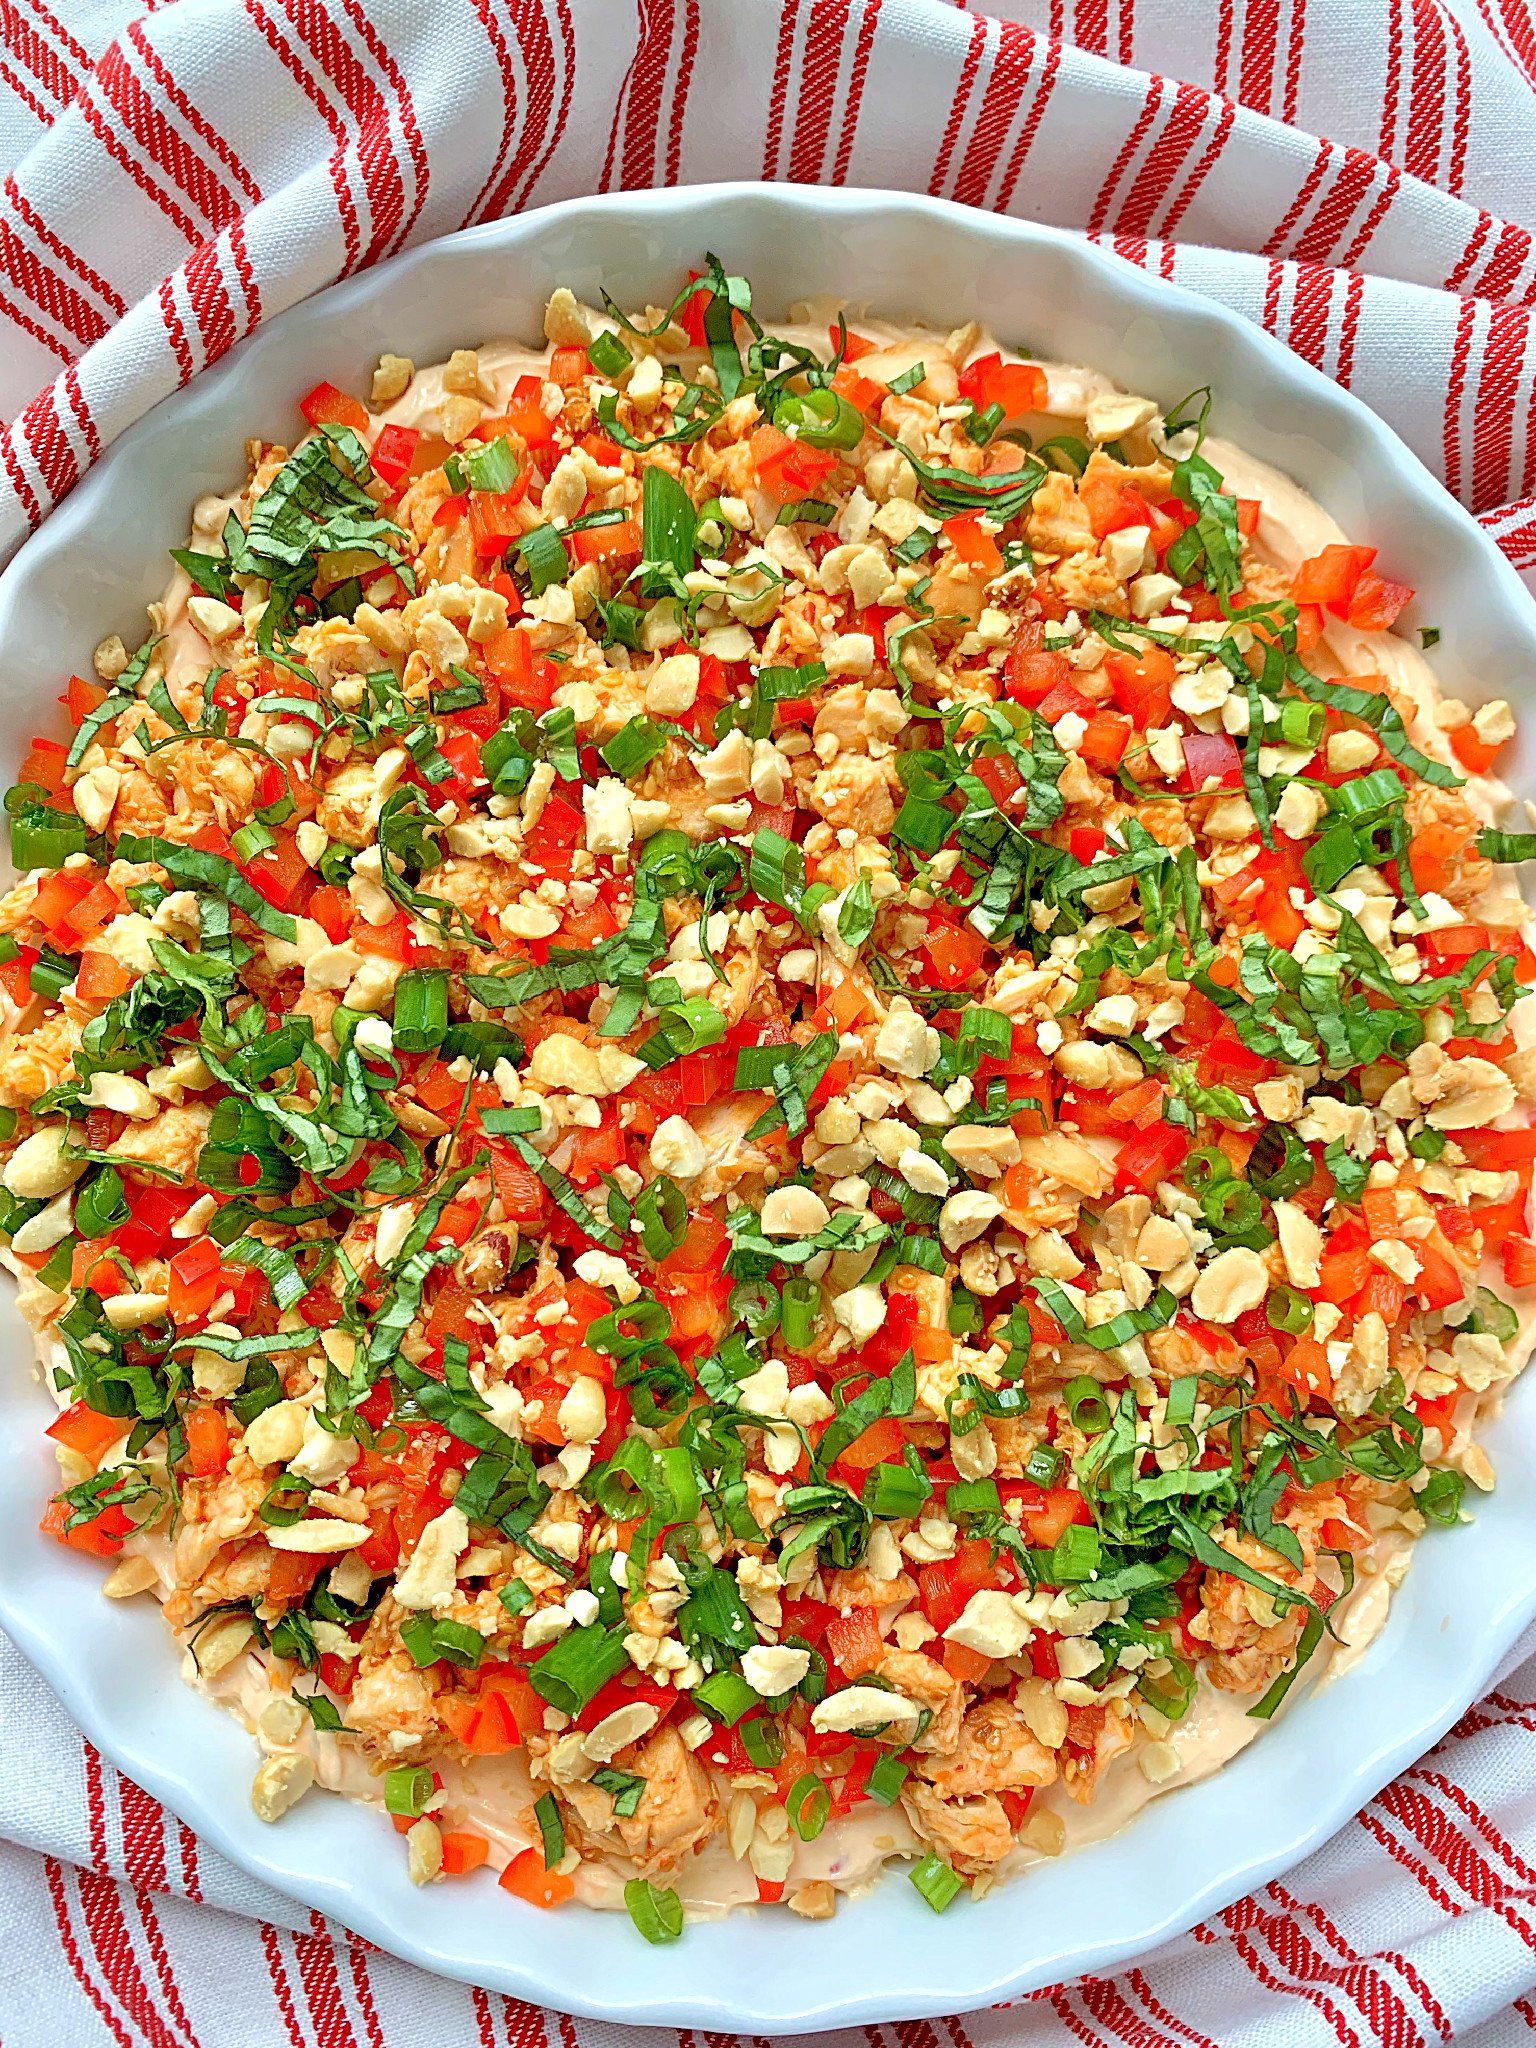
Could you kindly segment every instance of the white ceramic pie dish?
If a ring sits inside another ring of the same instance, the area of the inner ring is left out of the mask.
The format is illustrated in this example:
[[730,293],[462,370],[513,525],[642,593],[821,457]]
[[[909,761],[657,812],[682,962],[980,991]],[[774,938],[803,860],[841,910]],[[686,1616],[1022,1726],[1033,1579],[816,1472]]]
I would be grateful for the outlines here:
[[[221,1850],[272,1886],[419,1965],[571,2011],[619,2020],[780,2034],[964,2010],[1127,1961],[1306,1855],[1443,1732],[1482,1688],[1536,1606],[1528,1558],[1536,1523],[1536,1374],[1519,1383],[1486,1440],[1501,1480],[1468,1529],[1424,1540],[1381,1636],[1354,1668],[1294,1709],[1211,1779],[1160,1797],[1123,1832],[936,1918],[898,1874],[824,1924],[772,1912],[690,1927],[677,1947],[648,1949],[623,1915],[537,1914],[482,1879],[415,1890],[373,1811],[317,1796],[271,1829],[250,1811],[251,1742],[244,1729],[179,1683],[171,1642],[152,1604],[103,1601],[100,1566],[41,1537],[35,1524],[55,1471],[41,1432],[49,1404],[31,1375],[31,1341],[7,1294],[0,1304],[0,1445],[10,1480],[0,1496],[0,1620],[101,1750]],[[905,195],[741,186],[624,195],[561,205],[434,243],[307,302],[276,320],[128,433],[0,577],[0,761],[18,764],[33,730],[53,732],[61,683],[108,631],[131,633],[199,494],[238,478],[249,433],[292,436],[295,397],[322,376],[357,390],[383,347],[426,361],[492,336],[538,337],[543,300],[558,282],[589,298],[604,284],[625,304],[666,298],[707,248],[750,278],[765,316],[814,293],[947,327],[974,314],[1011,344],[1097,366],[1166,402],[1207,380],[1216,388],[1215,430],[1295,477],[1420,593],[1412,618],[1441,628],[1433,663],[1447,691],[1528,703],[1536,658],[1536,606],[1474,522],[1367,409],[1239,318],[1058,232]],[[1536,791],[1528,740],[1513,772],[1521,793]]]

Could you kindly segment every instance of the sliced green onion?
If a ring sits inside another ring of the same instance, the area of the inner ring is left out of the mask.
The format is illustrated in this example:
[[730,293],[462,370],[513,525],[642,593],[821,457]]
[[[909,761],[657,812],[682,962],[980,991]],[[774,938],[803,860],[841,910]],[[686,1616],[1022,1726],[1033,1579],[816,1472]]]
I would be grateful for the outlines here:
[[432,1623],[433,1636],[438,1656],[460,1668],[473,1669],[478,1667],[485,1653],[485,1639],[478,1631],[463,1624],[447,1619],[439,1619]]
[[820,1311],[821,1291],[818,1283],[798,1273],[785,1280],[782,1291],[781,1333],[785,1346],[792,1352],[803,1352],[813,1341]]
[[1259,1192],[1245,1182],[1226,1180],[1212,1184],[1201,1197],[1201,1213],[1214,1230],[1227,1234],[1250,1230],[1261,1223],[1262,1215]]
[[625,1904],[635,1927],[650,1944],[659,1945],[678,1940],[683,1929],[683,1907],[676,1891],[656,1887],[648,1879],[638,1878],[626,1883],[624,1889]]
[[882,1463],[869,1470],[862,1494],[863,1505],[876,1517],[892,1520],[908,1519],[918,1514],[924,1501],[932,1492],[927,1479],[904,1464]]
[[1281,1284],[1271,1291],[1265,1303],[1266,1319],[1271,1328],[1292,1335],[1300,1335],[1310,1328],[1313,1320],[1314,1308],[1310,1299],[1291,1286]]
[[692,1690],[692,1701],[713,1720],[726,1728],[732,1727],[761,1703],[761,1695],[736,1671],[722,1670],[707,1677]]
[[1428,1520],[1443,1526],[1454,1526],[1459,1519],[1464,1489],[1463,1474],[1450,1468],[1436,1467],[1430,1471],[1423,1486],[1412,1497],[1413,1504]]
[[818,1776],[807,1771],[796,1780],[786,1796],[785,1806],[791,1826],[802,1841],[808,1842],[817,1838],[823,1830],[830,1815],[831,1801],[827,1784]]
[[606,330],[594,336],[587,348],[587,355],[594,369],[600,374],[611,379],[616,379],[634,359],[631,351],[613,331]]
[[1067,1382],[1063,1394],[1072,1424],[1088,1435],[1100,1435],[1111,1426],[1112,1412],[1100,1383],[1089,1375],[1080,1375]]
[[634,1203],[633,1220],[639,1224],[641,1241],[648,1257],[659,1263],[680,1246],[688,1230],[689,1214],[687,1199],[678,1185],[669,1175],[658,1174],[641,1192]]
[[910,1881],[932,1910],[943,1913],[963,1888],[962,1881],[952,1868],[936,1852],[930,1851],[910,1874]]
[[1183,1164],[1182,1173],[1187,1186],[1194,1195],[1200,1196],[1217,1183],[1231,1178],[1231,1165],[1225,1153],[1217,1146],[1205,1146],[1189,1152]]
[[1484,1329],[1506,1345],[1513,1343],[1519,1334],[1519,1319],[1516,1311],[1486,1287],[1478,1287],[1474,1299],[1475,1312]]
[[516,545],[520,561],[529,579],[532,594],[537,596],[554,584],[564,582],[570,573],[570,567],[564,543],[558,531],[551,525],[543,525],[521,536]]
[[1311,1181],[1315,1170],[1313,1159],[1305,1143],[1285,1125],[1271,1125],[1263,1132],[1250,1157],[1248,1172],[1249,1183],[1262,1196],[1270,1200],[1281,1199],[1295,1193]]
[[766,1280],[740,1282],[733,1290],[727,1302],[728,1314],[732,1320],[744,1323],[754,1339],[765,1340],[779,1327],[781,1315],[781,1300],[778,1288]]
[[446,971],[435,969],[407,969],[396,982],[394,997],[393,1039],[398,1050],[413,1053],[432,1051],[442,1044],[448,1025],[449,978]]
[[783,1741],[778,1722],[765,1715],[745,1720],[740,1727],[740,1734],[744,1750],[754,1766],[760,1769],[772,1770],[783,1760]]
[[1001,1510],[1000,1494],[995,1480],[987,1478],[956,1482],[948,1487],[946,1493],[946,1511],[952,1520],[963,1514],[998,1514]]
[[385,1810],[392,1815],[414,1819],[422,1815],[436,1788],[433,1771],[424,1766],[390,1768],[385,1777]]
[[507,438],[502,436],[488,443],[472,446],[461,451],[461,461],[469,484],[473,489],[494,494],[502,494],[512,489],[517,480],[519,470],[516,456]]
[[233,835],[231,843],[236,859],[242,864],[247,864],[272,848],[276,843],[274,835],[258,822],[252,821],[240,827]]
[[598,1469],[589,1483],[591,1493],[600,1510],[614,1521],[627,1520],[643,1515],[649,1502],[654,1456],[651,1446],[637,1435],[623,1439],[608,1462]]
[[864,1791],[870,1799],[883,1806],[890,1807],[894,1805],[909,1774],[909,1766],[894,1755],[885,1754],[878,1759],[865,1782]]
[[804,856],[799,846],[771,828],[763,828],[754,835],[749,864],[749,886],[757,894],[781,908],[792,909],[803,892],[805,884]]
[[29,971],[29,982],[32,993],[48,999],[57,998],[67,986],[75,980],[79,970],[79,960],[57,952],[54,948],[45,946]]
[[1058,1584],[1065,1585],[1086,1582],[1099,1568],[1102,1555],[1102,1541],[1096,1529],[1083,1524],[1072,1524],[1062,1531],[1051,1555],[1050,1575]]
[[601,757],[614,774],[624,780],[629,780],[666,748],[669,735],[642,713],[632,717],[599,751]]
[[270,1485],[258,1508],[259,1518],[269,1526],[279,1528],[291,1527],[302,1519],[312,1490],[311,1482],[297,1475],[282,1473]]
[[957,1057],[960,1074],[974,1074],[981,1058],[1009,1059],[1012,1050],[1013,1034],[1012,1020],[1004,1013],[973,1004],[961,1014],[957,1032]]
[[553,1794],[545,1792],[535,1803],[534,1811],[541,1833],[545,1869],[553,1869],[565,1855],[566,1841],[562,1820]]
[[87,841],[86,826],[78,817],[39,811],[23,817],[12,816],[10,820],[10,843],[12,864],[19,871],[40,868],[60,869],[72,855],[85,851]]
[[685,1446],[667,1446],[656,1452],[656,1508],[670,1522],[692,1526],[703,1502],[698,1473],[691,1453]]
[[1299,698],[1285,699],[1280,706],[1280,738],[1286,745],[1305,746],[1315,751],[1322,739],[1326,726],[1326,708]]
[[828,387],[822,387],[803,393],[787,393],[773,408],[772,422],[779,430],[816,448],[848,450],[856,447],[866,431],[866,419],[850,401]]
[[1390,769],[1377,769],[1368,774],[1342,784],[1329,792],[1331,808],[1340,816],[1352,822],[1362,822],[1373,818],[1403,800],[1404,786],[1399,776]]
[[528,1585],[520,1579],[514,1579],[501,1589],[498,1598],[507,1613],[514,1617],[521,1615],[534,1605],[536,1596]]
[[1051,1486],[1058,1481],[1064,1462],[1063,1454],[1055,1445],[1041,1444],[1034,1449],[1026,1462],[1024,1476],[1036,1485]]
[[666,1007],[655,1032],[639,1047],[639,1055],[654,1071],[678,1058],[707,1049],[725,1038],[727,1023],[724,1013],[704,996],[685,998]]
[[982,1317],[980,1304],[976,1296],[960,1283],[956,1283],[952,1293],[947,1318],[949,1335],[960,1337],[971,1335],[981,1328]]
[[631,1667],[621,1632],[590,1626],[568,1629],[528,1670],[528,1681],[535,1692],[549,1704],[568,1714],[577,1715],[609,1680]]

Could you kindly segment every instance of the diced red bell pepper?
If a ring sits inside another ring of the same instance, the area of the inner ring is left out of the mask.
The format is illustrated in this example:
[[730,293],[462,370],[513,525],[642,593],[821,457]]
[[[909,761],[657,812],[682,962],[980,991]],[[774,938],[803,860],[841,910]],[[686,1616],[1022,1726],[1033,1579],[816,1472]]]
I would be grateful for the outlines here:
[[332,943],[340,943],[350,931],[356,911],[346,887],[338,885],[322,885],[314,890],[307,908],[308,914],[320,923]]
[[1185,787],[1194,794],[1213,786],[1235,788],[1242,786],[1241,755],[1232,738],[1224,733],[1210,734],[1196,732],[1183,735],[1182,744],[1185,763]]
[[188,1410],[185,1422],[188,1461],[193,1475],[200,1478],[213,1477],[224,1471],[228,1464],[230,1455],[230,1433],[223,1409],[200,1404]]
[[1376,557],[1376,549],[1345,544],[1330,544],[1317,555],[1302,562],[1292,581],[1292,596],[1298,604],[1321,604],[1340,619],[1347,618],[1350,601],[1363,574],[1370,568]]
[[1005,668],[1005,688],[1009,697],[1025,706],[1039,706],[1058,689],[1069,685],[1073,672],[1064,655],[1039,646],[1040,628],[1038,624],[1024,628],[1010,651]]
[[348,428],[359,434],[365,434],[369,424],[369,413],[360,402],[328,381],[321,381],[299,401],[299,408],[303,416],[312,427],[331,425]]
[[1116,1157],[1115,1184],[1129,1191],[1148,1193],[1176,1172],[1190,1149],[1189,1135],[1180,1128],[1164,1123],[1149,1128],[1126,1141]]
[[169,1262],[168,1301],[172,1319],[179,1327],[198,1321],[210,1312],[219,1290],[220,1250],[212,1238],[204,1237],[196,1240]]
[[575,1892],[573,1880],[554,1869],[545,1869],[543,1848],[531,1847],[522,1851],[507,1864],[498,1878],[498,1886],[526,1902],[546,1911],[570,1902]]
[[878,1624],[876,1610],[870,1607],[854,1607],[845,1614],[837,1614],[828,1624],[825,1637],[827,1654],[847,1679],[855,1679],[876,1666],[885,1650]]
[[487,781],[481,765],[481,740],[471,731],[458,731],[439,739],[438,749],[453,773],[436,786],[439,793],[458,799],[467,798]]
[[41,1530],[71,1548],[100,1557],[113,1557],[121,1550],[124,1539],[132,1532],[134,1525],[124,1509],[109,1505],[93,1518],[72,1529],[65,1529],[72,1511],[61,1501],[50,1501],[39,1524]]
[[445,1876],[460,1876],[479,1868],[488,1860],[489,1842],[485,1836],[466,1830],[443,1831],[441,1842],[441,1869]]
[[983,1539],[971,1538],[963,1541],[951,1557],[922,1567],[919,1572],[919,1603],[926,1618],[941,1634],[957,1620],[974,1593],[998,1584],[998,1571],[991,1560],[990,1547]]
[[102,952],[88,951],[82,954],[75,987],[76,997],[83,1002],[107,1002],[125,993],[137,978],[110,955]]
[[1365,569],[1356,583],[1348,605],[1348,624],[1362,630],[1379,631],[1390,627],[1415,594],[1412,586],[1379,576],[1373,569]]
[[1096,537],[1101,539],[1114,532],[1145,526],[1150,533],[1153,522],[1151,509],[1144,497],[1132,487],[1108,478],[1087,479],[1080,488],[1079,494]]
[[927,967],[927,979],[942,989],[953,990],[962,986],[980,969],[986,953],[986,942],[968,925],[945,920],[932,925],[923,949]]
[[1088,717],[1085,730],[1076,750],[1083,759],[1093,766],[1109,773],[1118,767],[1128,749],[1133,727],[1129,718],[1111,711],[1096,710]]
[[1488,772],[1497,757],[1500,743],[1486,741],[1479,737],[1471,723],[1452,731],[1449,736],[1451,747],[1459,763],[1469,774],[1480,775]]
[[471,545],[479,557],[496,556],[517,541],[525,530],[527,522],[519,517],[518,508],[527,493],[529,473],[526,469],[509,490],[498,493],[474,491],[469,494],[468,511]]
[[370,453],[374,472],[393,489],[406,476],[415,458],[420,438],[419,429],[389,423],[381,430]]
[[409,917],[402,911],[384,925],[373,925],[359,919],[351,932],[351,941],[359,952],[410,965],[416,955],[416,943],[411,933]]
[[1139,656],[1113,652],[1106,657],[1105,666],[1118,701],[1140,730],[1168,725],[1171,715],[1171,688],[1177,672],[1172,655],[1166,649],[1153,646]]
[[14,959],[0,964],[0,985],[11,1002],[19,1009],[25,1008],[32,996],[30,973],[41,955],[36,948],[19,944]]
[[536,453],[550,447],[555,437],[555,423],[543,410],[543,378],[529,374],[518,377],[503,417],[496,421],[482,420],[479,428],[484,438],[493,426],[498,433],[505,427],[520,436],[528,450]]
[[642,542],[641,527],[632,517],[608,525],[577,529],[569,535],[568,545],[578,564],[629,556],[638,556]]
[[549,710],[558,681],[558,668],[545,657],[535,657],[529,631],[523,627],[508,627],[485,644],[482,657],[486,672],[495,680],[504,698],[513,705],[537,711]]
[[552,350],[549,367],[549,379],[566,390],[579,390],[592,370],[586,348],[581,346],[561,345]]
[[943,530],[961,561],[969,569],[988,577],[997,575],[1003,569],[1003,557],[995,535],[981,525],[981,513],[969,513],[952,517],[943,522]]
[[[1464,1276],[1454,1260],[1432,1242],[1422,1240],[1415,1242],[1414,1251],[1420,1262],[1420,1270],[1412,1286],[1412,1291],[1423,1306],[1432,1311],[1448,1307],[1462,1300],[1467,1289]],[[1536,1284],[1536,1282],[1518,1282],[1510,1280],[1507,1242],[1506,1247],[1505,1276],[1507,1284]],[[1536,1263],[1531,1270],[1536,1276]]]
[[887,395],[885,387],[856,370],[852,365],[852,358],[846,358],[832,379],[832,389],[867,417],[877,412]]
[[77,1398],[44,1432],[50,1438],[98,1466],[107,1449],[122,1439],[130,1425],[128,1420],[101,1414]]
[[1048,390],[1046,374],[1038,365],[1022,363],[1004,363],[999,352],[994,351],[970,362],[959,375],[959,395],[982,410],[995,403],[1001,406],[1010,419],[1045,410]]
[[839,464],[836,452],[814,448],[805,442],[789,437],[773,426],[765,424],[753,432],[750,445],[759,478],[766,489],[785,496],[812,491]]
[[280,830],[275,833],[273,846],[250,862],[244,871],[253,888],[274,908],[284,911],[292,908],[301,895],[305,884],[311,879],[312,872],[298,848],[295,833]]

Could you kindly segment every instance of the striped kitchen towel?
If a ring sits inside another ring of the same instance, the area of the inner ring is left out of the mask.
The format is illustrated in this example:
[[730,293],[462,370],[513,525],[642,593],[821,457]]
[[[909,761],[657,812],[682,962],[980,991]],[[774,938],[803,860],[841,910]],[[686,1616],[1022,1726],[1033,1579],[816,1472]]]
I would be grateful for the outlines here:
[[[1475,511],[1520,568],[1536,572],[1536,250],[1536,21],[1526,0],[1001,0],[968,8],[928,0],[91,0],[0,0],[0,516],[2,560],[120,431],[264,319],[325,284],[425,238],[538,203],[601,190],[734,177],[906,187],[1074,228],[1260,322],[1372,404]],[[1059,1987],[1009,2009],[861,2033],[865,2048],[1025,2048],[1069,2042],[1148,2048],[1414,2048],[1421,2042],[1504,2048],[1536,2034],[1536,1642],[1528,1641],[1492,1694],[1310,1861],[1120,1976]],[[219,1858],[93,1752],[17,1653],[0,1642],[0,1712],[8,1741],[0,1789],[0,2044],[27,2048],[619,2048],[621,2033],[427,1977],[265,1890]]]

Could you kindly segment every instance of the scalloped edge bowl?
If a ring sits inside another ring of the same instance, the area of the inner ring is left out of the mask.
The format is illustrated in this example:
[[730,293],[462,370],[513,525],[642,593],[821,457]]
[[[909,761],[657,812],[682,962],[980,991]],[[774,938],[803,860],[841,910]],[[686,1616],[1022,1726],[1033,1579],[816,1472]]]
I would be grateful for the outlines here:
[[[1271,1878],[1316,1847],[1444,1732],[1479,1692],[1536,1608],[1529,1544],[1536,1525],[1536,1373],[1516,1387],[1487,1441],[1502,1479],[1469,1528],[1424,1540],[1382,1634],[1354,1668],[1315,1693],[1304,1690],[1273,1728],[1209,1780],[1162,1795],[1121,1832],[936,1918],[899,1873],[822,1924],[754,1913],[689,1927],[680,1945],[649,1949],[621,1915],[535,1914],[486,1881],[413,1889],[370,1809],[316,1797],[271,1829],[250,1811],[253,1745],[242,1727],[181,1684],[157,1611],[101,1598],[99,1567],[38,1535],[38,1504],[54,1482],[27,1334],[8,1296],[0,1310],[10,1374],[0,1425],[10,1483],[0,1493],[0,1620],[89,1736],[117,1765],[251,1875],[421,1967],[593,2018],[780,2034],[964,2011],[1126,1962]],[[1061,232],[905,194],[724,185],[568,202],[427,244],[284,312],[127,432],[0,576],[0,760],[19,761],[35,721],[48,726],[62,677],[161,588],[165,548],[183,541],[191,502],[243,473],[242,440],[253,431],[290,435],[296,396],[322,375],[356,389],[381,348],[437,361],[454,346],[502,335],[539,336],[543,298],[558,283],[632,302],[665,298],[706,248],[750,277],[767,316],[813,293],[946,327],[974,314],[1015,344],[1096,365],[1169,403],[1196,381],[1214,386],[1217,430],[1302,481],[1344,525],[1419,587],[1416,613],[1443,629],[1434,664],[1448,690],[1526,700],[1536,664],[1536,612],[1516,576],[1474,523],[1374,414],[1248,322]]]

